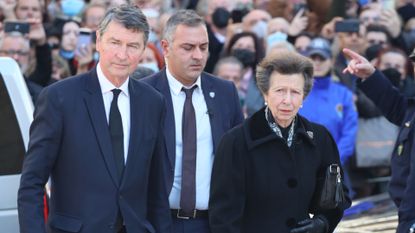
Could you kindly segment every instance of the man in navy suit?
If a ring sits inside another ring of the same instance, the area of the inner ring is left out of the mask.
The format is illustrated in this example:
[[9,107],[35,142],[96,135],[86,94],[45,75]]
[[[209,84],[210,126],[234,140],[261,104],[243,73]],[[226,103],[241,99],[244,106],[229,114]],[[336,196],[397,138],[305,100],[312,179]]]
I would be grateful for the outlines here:
[[166,171],[166,187],[169,192],[169,200],[173,222],[173,233],[210,233],[208,221],[208,207],[211,173],[215,150],[223,134],[228,130],[240,123],[243,119],[236,88],[231,82],[220,79],[203,72],[208,56],[208,48],[209,44],[206,26],[202,18],[191,10],[180,10],[170,17],[164,29],[164,38],[161,42],[166,63],[166,68],[154,75],[142,80],[152,86],[166,97],[166,117],[164,123],[164,135],[167,151],[163,166]]
[[[69,232],[92,233],[125,233],[170,232],[170,213],[161,160],[165,150],[160,122],[164,120],[165,103],[163,97],[149,86],[129,78],[139,62],[148,38],[149,27],[145,17],[139,9],[133,6],[123,5],[108,11],[99,26],[96,44],[101,59],[94,69],[87,73],[58,82],[44,89],[38,100],[31,129],[29,147],[24,163],[18,197],[20,229],[22,233]],[[51,187],[49,222],[44,225],[42,196],[44,186],[50,177]]]

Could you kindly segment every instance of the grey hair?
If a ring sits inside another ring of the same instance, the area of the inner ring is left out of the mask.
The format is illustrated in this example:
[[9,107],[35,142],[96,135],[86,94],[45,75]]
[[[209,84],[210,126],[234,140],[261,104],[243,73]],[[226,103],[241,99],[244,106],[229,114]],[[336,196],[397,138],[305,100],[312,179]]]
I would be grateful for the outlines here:
[[0,48],[2,48],[4,41],[6,38],[10,37],[14,39],[21,38],[24,40],[24,44],[27,50],[29,51],[30,49],[30,43],[29,39],[27,39],[22,33],[15,31],[11,31],[13,32],[4,33],[2,38],[1,36],[0,39]]
[[178,25],[184,25],[190,27],[196,27],[201,25],[205,26],[205,23],[202,17],[198,15],[195,11],[191,10],[179,10],[173,14],[169,19],[166,24],[163,33],[163,39],[167,40],[170,44],[174,40],[173,36],[175,32]]
[[229,57],[225,57],[220,59],[216,64],[213,73],[215,75],[217,75],[221,66],[225,64],[233,64],[238,65],[243,71],[243,65],[236,57],[230,56]]
[[99,25],[98,28],[99,35],[101,36],[105,33],[110,22],[114,21],[122,25],[127,29],[131,30],[135,32],[144,32],[144,40],[145,44],[147,43],[150,29],[148,22],[145,16],[139,8],[134,5],[122,4],[122,5],[112,8],[108,10]]
[[273,72],[277,72],[280,74],[288,75],[295,74],[302,74],[304,79],[304,98],[306,98],[310,91],[313,85],[313,65],[310,59],[301,55],[296,52],[288,51],[281,51],[281,52],[269,55],[270,56],[265,57],[257,67],[256,73],[256,77],[257,85],[260,91],[264,94],[268,92],[270,85],[270,78]]

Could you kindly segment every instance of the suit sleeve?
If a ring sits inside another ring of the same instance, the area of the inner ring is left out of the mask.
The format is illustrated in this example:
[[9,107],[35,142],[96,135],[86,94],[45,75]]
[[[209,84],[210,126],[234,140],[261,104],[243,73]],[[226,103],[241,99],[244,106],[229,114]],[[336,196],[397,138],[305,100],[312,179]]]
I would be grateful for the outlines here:
[[[148,216],[149,220],[155,228],[157,233],[162,233],[171,232],[171,220],[169,204],[168,199],[168,192],[166,188],[165,172],[167,172],[167,168],[165,162],[168,161],[166,157],[166,147],[165,147],[162,124],[159,124],[159,127],[157,137],[157,141],[153,155],[151,163],[149,184],[148,195],[149,200],[148,203]],[[165,103],[163,99],[163,104],[161,107],[163,113],[158,121],[159,122],[164,122]]]
[[245,204],[246,195],[245,186],[245,168],[241,154],[236,151],[237,145],[232,134],[227,133],[222,139],[216,154],[212,172],[209,207],[209,219],[211,231],[213,233],[241,233],[241,220],[243,215]]
[[[321,165],[318,174],[318,180],[324,180],[326,169],[332,164],[340,164],[339,153],[337,149],[336,143],[329,132],[323,127],[321,131],[320,131],[322,139],[317,145],[319,148],[323,157]],[[334,209],[329,209],[329,210],[318,208],[318,200],[319,194],[321,190],[316,190],[314,196],[315,194],[314,203],[315,209],[310,211],[312,213],[316,215],[322,215],[327,220],[329,224],[329,228],[328,232],[333,232],[343,215],[344,210],[351,206],[351,200],[348,194],[348,189],[344,182],[344,178],[343,170],[341,168],[343,189],[346,197],[346,202]]]
[[24,160],[18,196],[18,205],[20,229],[20,233],[45,233],[44,214],[43,216],[44,204],[43,199],[44,191],[44,187],[48,179],[57,157],[61,139],[61,134],[63,129],[62,125],[63,123],[59,105],[59,99],[56,92],[49,88],[45,88],[40,94],[34,114],[34,120],[30,129],[30,139],[28,151]]
[[405,114],[407,107],[407,99],[401,95],[397,89],[393,87],[391,83],[387,79],[380,71],[375,71],[375,73],[367,79],[360,83],[359,87],[376,105],[380,109],[387,119],[396,125],[400,126],[402,121],[404,120]]

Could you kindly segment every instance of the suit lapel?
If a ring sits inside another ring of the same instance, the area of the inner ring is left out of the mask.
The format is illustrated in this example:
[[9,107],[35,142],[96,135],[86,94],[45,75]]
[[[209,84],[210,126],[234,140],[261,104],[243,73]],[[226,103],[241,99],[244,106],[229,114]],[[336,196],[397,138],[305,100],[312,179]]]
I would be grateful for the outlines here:
[[166,102],[166,112],[164,128],[164,133],[165,141],[167,149],[168,157],[172,168],[174,168],[175,164],[176,139],[175,136],[175,125],[174,112],[171,95],[169,87],[165,69],[164,69],[157,78],[157,81],[155,87],[158,91],[164,95]]
[[130,79],[129,84],[130,114],[130,135],[128,151],[126,165],[121,185],[126,182],[127,178],[133,176],[128,174],[128,173],[137,171],[132,171],[129,167],[133,166],[140,157],[137,148],[140,148],[142,141],[143,143],[145,125],[147,114],[143,112],[140,113],[140,106],[146,106],[144,102],[146,100],[142,97],[138,86],[134,84],[135,80]]
[[116,186],[120,185],[119,184],[119,179],[117,173],[114,159],[112,151],[111,141],[108,128],[108,124],[106,119],[106,115],[104,106],[103,99],[97,75],[94,68],[86,78],[86,91],[84,97],[85,102],[90,118],[91,123],[93,126],[102,155],[105,162],[108,170]]
[[214,87],[213,82],[206,76],[202,73],[201,76],[201,83],[205,100],[207,107],[209,115],[210,122],[212,135],[213,139],[213,147],[215,152],[216,150],[216,146],[218,145],[220,137],[220,133],[219,131],[221,124],[221,117],[220,110],[218,104],[215,104],[215,99],[218,94]]

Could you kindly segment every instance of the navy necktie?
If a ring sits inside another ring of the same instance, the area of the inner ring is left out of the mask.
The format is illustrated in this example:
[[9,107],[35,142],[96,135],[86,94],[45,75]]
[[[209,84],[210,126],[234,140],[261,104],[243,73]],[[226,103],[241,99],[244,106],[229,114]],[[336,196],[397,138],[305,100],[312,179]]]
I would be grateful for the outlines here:
[[189,89],[182,88],[186,95],[186,100],[185,100],[182,118],[182,145],[183,149],[182,160],[182,181],[181,190],[180,207],[183,212],[182,216],[192,216],[195,209],[196,196],[196,192],[195,188],[196,184],[195,178],[196,174],[196,137],[197,139],[196,126],[195,111],[192,102],[192,96],[194,89],[198,86],[194,86]]
[[120,112],[118,106],[118,97],[121,92],[121,89],[113,89],[113,98],[110,109],[109,118],[109,127],[112,145],[114,158],[116,165],[119,177],[120,180],[123,174],[124,166],[124,146],[123,133],[122,120]]

